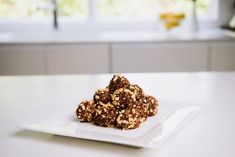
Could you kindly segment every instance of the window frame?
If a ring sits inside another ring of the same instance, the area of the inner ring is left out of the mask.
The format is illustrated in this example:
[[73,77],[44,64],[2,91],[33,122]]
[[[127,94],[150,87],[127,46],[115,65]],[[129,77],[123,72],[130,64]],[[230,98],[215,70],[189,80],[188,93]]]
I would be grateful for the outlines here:
[[[87,6],[88,8],[88,13],[87,18],[85,21],[79,20],[75,17],[58,17],[59,24],[59,28],[62,29],[77,29],[81,30],[85,29],[102,30],[157,30],[159,27],[159,21],[153,21],[149,20],[143,21],[102,21],[97,20],[96,9],[96,4],[95,0],[87,0],[88,2]],[[1,19],[0,22],[0,31],[11,30],[49,30],[53,29],[53,18],[51,15],[51,17],[43,19],[32,19],[28,18],[22,19]],[[213,9],[211,17],[203,19],[201,17],[199,20],[200,26],[204,28],[205,27],[214,27],[218,26],[220,10],[219,4],[221,0],[214,0],[212,8]]]

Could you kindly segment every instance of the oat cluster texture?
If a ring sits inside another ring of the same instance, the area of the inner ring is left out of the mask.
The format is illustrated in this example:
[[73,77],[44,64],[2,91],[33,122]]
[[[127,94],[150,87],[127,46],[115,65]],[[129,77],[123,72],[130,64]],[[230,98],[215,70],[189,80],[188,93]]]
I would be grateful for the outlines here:
[[143,123],[151,116],[155,116],[158,112],[158,101],[154,96],[146,95],[140,86],[132,84],[128,81],[128,79],[121,75],[114,75],[109,84],[106,88],[101,89],[97,89],[94,95],[92,100],[83,100],[78,106],[76,110],[76,115],[80,122],[89,122],[99,126],[108,127],[115,127],[124,130],[135,129],[139,127]]

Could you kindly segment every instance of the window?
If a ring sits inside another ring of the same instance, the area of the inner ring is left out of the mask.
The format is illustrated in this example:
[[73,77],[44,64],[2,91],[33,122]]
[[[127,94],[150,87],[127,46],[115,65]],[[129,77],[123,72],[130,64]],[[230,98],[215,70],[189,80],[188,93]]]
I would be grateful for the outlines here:
[[[123,21],[127,22],[140,21],[147,21],[156,22],[159,15],[159,13],[171,11],[172,12],[183,12],[189,15],[191,8],[192,0],[57,0],[59,11],[59,19],[62,23],[66,19],[72,19],[72,21],[78,21],[86,23],[93,22],[93,24],[97,22],[106,22],[117,22],[121,23]],[[24,20],[28,21],[36,19],[51,19],[52,13],[50,10],[52,0],[0,0],[0,22],[4,20]],[[218,0],[197,0],[197,6],[199,18],[212,19],[215,17],[217,9],[215,7]]]
[[[51,14],[52,0],[0,0],[0,18],[5,19],[15,19],[30,18],[34,19],[43,18],[47,17],[52,15]],[[84,20],[87,16],[87,0],[58,0],[59,16],[66,17],[78,17]]]
[[[187,14],[189,13],[192,6],[191,0],[98,0],[96,1],[97,13],[98,19],[108,20],[129,19],[127,20],[134,19],[138,20],[149,19],[153,19],[157,17],[162,12],[183,12]],[[198,0],[197,3],[198,10],[199,16],[204,17],[208,17],[212,16],[213,12],[212,1],[214,0]]]

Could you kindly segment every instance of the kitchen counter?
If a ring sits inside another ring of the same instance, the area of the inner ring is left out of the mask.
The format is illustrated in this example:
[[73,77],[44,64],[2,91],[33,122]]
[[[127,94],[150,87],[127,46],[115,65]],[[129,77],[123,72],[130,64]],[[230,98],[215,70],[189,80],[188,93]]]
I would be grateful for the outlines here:
[[27,31],[4,32],[0,32],[0,44],[27,44],[42,43],[40,44],[51,43],[108,43],[131,42],[169,42],[202,41],[221,41],[234,40],[234,38],[227,36],[222,30],[218,29],[205,29],[195,33],[185,33],[188,32],[184,30],[168,33],[169,32],[149,31],[76,31],[68,30],[34,31]]
[[235,95],[235,72],[217,73],[210,73],[204,72],[202,73],[147,73],[125,74],[130,81],[140,85],[149,94],[155,95],[160,99],[164,99],[188,102],[201,105],[201,110],[191,121],[157,149],[147,149],[143,148],[139,149],[118,145],[65,137],[23,130],[16,127],[18,123],[33,117],[51,115],[57,113],[66,106],[70,105],[76,108],[78,103],[85,97],[84,93],[93,92],[96,88],[105,86],[112,75],[105,74],[101,75],[74,75],[34,76],[4,76],[0,77],[0,123],[1,127],[0,132],[0,156],[3,157],[15,156],[19,157],[28,156],[40,157],[45,156],[54,156],[59,157],[66,156],[75,157],[79,156],[94,157],[125,156],[132,157],[143,157],[147,156],[170,157],[174,156],[187,157],[209,156],[218,157],[224,156],[231,157],[235,157],[235,125],[234,121],[235,117],[234,111],[235,111],[234,99]]

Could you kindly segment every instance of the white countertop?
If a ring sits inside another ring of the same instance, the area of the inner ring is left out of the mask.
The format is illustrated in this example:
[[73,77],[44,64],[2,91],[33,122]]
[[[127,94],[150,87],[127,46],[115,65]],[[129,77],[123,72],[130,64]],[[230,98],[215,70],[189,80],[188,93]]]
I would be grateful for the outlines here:
[[[83,93],[92,92],[97,88],[105,86],[112,75],[93,75],[35,76],[0,76],[0,123],[1,127],[0,132],[0,156],[3,157],[15,156],[19,157],[28,156],[40,157],[45,156],[53,156],[60,157],[65,156],[76,157],[80,156],[93,157],[125,156],[132,157],[144,157],[148,156],[169,157],[175,156],[184,157],[193,157],[204,156],[223,157],[221,156],[231,157],[235,157],[235,125],[234,121],[235,117],[235,72],[228,72],[226,73],[167,73],[145,74],[125,74],[130,81],[138,84],[144,88],[146,92],[156,96],[160,99],[165,99],[182,101],[200,104],[202,105],[201,110],[186,126],[179,131],[156,150],[143,148],[139,149],[112,144],[84,140],[58,136],[22,130],[16,127],[16,124],[31,117],[50,115],[57,112],[63,107],[67,105],[73,105],[75,109],[80,100],[84,97]],[[49,107],[44,104],[51,104]]]
[[65,30],[61,30],[33,31],[19,31],[9,32],[11,31],[0,32],[0,44],[19,44],[46,43],[44,44],[51,43],[105,43],[128,42],[169,42],[202,41],[214,41],[235,40],[235,38],[230,37],[226,35],[222,30],[218,29],[205,29],[200,31],[196,33],[186,33],[188,30],[184,30],[167,33],[168,32],[150,31],[92,31],[79,31]]

